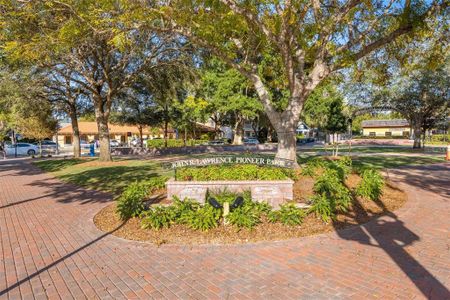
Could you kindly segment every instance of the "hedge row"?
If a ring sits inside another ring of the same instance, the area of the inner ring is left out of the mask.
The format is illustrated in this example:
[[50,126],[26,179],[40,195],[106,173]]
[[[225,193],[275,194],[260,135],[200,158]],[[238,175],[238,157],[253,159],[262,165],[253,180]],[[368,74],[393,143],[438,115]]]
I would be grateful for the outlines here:
[[[165,147],[165,144],[164,139],[154,139],[150,140],[147,140],[147,146],[150,148],[161,148]],[[167,142],[167,147],[184,147],[184,140],[182,139],[168,139]],[[191,146],[200,145],[208,143],[208,140],[205,140],[201,139],[199,140],[187,140],[186,142],[186,146]]]

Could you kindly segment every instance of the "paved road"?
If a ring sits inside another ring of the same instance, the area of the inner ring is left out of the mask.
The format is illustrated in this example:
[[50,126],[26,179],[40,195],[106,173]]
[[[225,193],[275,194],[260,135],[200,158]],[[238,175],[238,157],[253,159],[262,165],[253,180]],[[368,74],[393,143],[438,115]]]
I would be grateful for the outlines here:
[[98,231],[92,221],[93,215],[110,201],[109,195],[85,190],[63,183],[39,171],[24,160],[0,162],[0,259],[0,299],[93,298],[193,298],[286,299],[395,298],[408,299],[417,298],[450,299],[450,257],[449,253],[450,203],[450,164],[405,168],[390,172],[390,176],[398,182],[398,186],[408,190],[409,202],[394,215],[386,216],[363,226],[313,237],[277,242],[227,246],[216,245],[188,247],[169,245],[158,247],[148,244],[126,241]]

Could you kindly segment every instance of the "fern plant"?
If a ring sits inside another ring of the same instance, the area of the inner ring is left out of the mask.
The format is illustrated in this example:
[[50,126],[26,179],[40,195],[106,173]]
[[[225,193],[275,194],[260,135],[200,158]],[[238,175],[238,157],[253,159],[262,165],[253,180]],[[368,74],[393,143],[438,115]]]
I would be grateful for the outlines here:
[[323,194],[319,195],[314,195],[311,199],[312,205],[309,211],[315,213],[315,215],[321,219],[326,223],[328,223],[331,219],[335,217],[335,211],[333,207],[332,202]]
[[323,159],[318,157],[315,157],[308,160],[301,170],[301,174],[305,176],[315,177],[317,174],[317,170],[324,167],[325,165],[325,163]]
[[291,203],[287,203],[289,204],[280,205],[280,209],[276,211],[272,211],[268,214],[268,218],[270,222],[280,222],[285,225],[293,226],[300,225],[306,215],[305,211],[302,209],[297,207]]
[[[312,210],[326,222],[328,222],[330,218],[334,217],[337,211],[347,211],[351,204],[352,200],[350,192],[343,183],[337,170],[333,169],[326,169],[324,173],[318,178],[314,186],[314,191],[317,197],[313,198],[313,205]],[[321,217],[326,216],[328,217]]]
[[385,184],[384,179],[381,174],[377,171],[372,169],[366,169],[361,173],[362,180],[358,185],[356,189],[356,195],[367,198],[373,200],[377,200],[381,197],[383,188]]

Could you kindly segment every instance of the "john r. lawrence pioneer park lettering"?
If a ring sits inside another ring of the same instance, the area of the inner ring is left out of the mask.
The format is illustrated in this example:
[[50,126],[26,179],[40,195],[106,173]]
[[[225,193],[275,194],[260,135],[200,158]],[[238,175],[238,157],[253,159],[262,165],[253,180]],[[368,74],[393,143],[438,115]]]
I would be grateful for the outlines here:
[[202,166],[222,164],[248,164],[263,165],[280,167],[291,168],[294,166],[293,162],[289,160],[280,159],[276,158],[258,157],[251,157],[229,156],[222,157],[216,157],[196,159],[180,160],[172,162],[169,166],[173,169],[182,167],[195,166]]

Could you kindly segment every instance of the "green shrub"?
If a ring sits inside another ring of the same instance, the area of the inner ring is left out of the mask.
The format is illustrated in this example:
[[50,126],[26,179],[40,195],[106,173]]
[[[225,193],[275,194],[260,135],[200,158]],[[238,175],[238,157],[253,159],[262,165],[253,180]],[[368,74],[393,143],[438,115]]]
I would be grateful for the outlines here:
[[160,206],[152,207],[142,215],[142,228],[147,229],[155,229],[168,228],[171,224],[171,223],[175,221],[176,217],[176,212],[174,207],[170,206],[166,207]]
[[126,220],[132,217],[138,216],[144,209],[144,205],[143,200],[148,194],[148,189],[143,184],[135,182],[129,185],[120,196],[117,201],[117,208],[116,210],[122,220]]
[[335,211],[330,200],[323,194],[320,195],[314,195],[311,200],[312,204],[312,207],[308,210],[311,212],[315,213],[317,217],[321,218],[324,222],[328,223],[335,215]]
[[289,203],[288,204],[280,205],[280,209],[276,211],[272,211],[268,214],[268,218],[270,222],[280,222],[285,225],[293,226],[300,225],[306,215],[304,210],[295,206],[295,204]]
[[350,157],[348,156],[344,156],[339,159],[333,161],[329,161],[326,166],[330,169],[337,171],[338,176],[341,181],[344,181],[351,172],[352,170],[352,161]]
[[274,167],[266,166],[248,165],[239,164],[235,165],[213,165],[202,167],[188,167],[177,169],[176,175],[176,179],[182,181],[188,181],[192,180],[197,181],[232,180],[281,180],[290,178],[295,179],[295,174],[294,170]]
[[[352,199],[350,192],[340,179],[338,172],[334,169],[326,169],[324,173],[317,179],[314,185],[314,192],[317,194],[315,198],[313,198],[313,206],[311,211],[315,212],[317,215],[322,216],[324,213],[323,207],[328,206],[327,210],[329,210],[332,212],[327,213],[331,218],[335,215],[337,211],[347,211],[351,204]],[[324,202],[326,200],[328,204]],[[322,218],[325,222],[325,220],[323,217]]]
[[144,210],[144,205],[143,200],[151,193],[156,190],[164,187],[168,177],[156,177],[139,183],[136,182],[131,184],[124,190],[120,196],[117,201],[117,208],[116,210],[122,220],[126,220],[133,217],[139,216]]
[[248,228],[252,228],[261,222],[261,216],[262,212],[255,206],[251,205],[244,205],[231,211],[226,217],[230,224],[237,226],[239,228],[245,227]]
[[[164,139],[154,139],[152,140],[147,140],[147,147],[150,148],[164,148],[165,144]],[[168,139],[167,142],[167,147],[184,147],[184,140],[182,139]],[[186,142],[186,146],[191,146],[200,145],[208,143],[209,139],[202,139],[198,140],[187,140]]]
[[318,157],[314,157],[310,159],[306,162],[306,164],[302,167],[301,172],[301,174],[305,176],[315,177],[318,169],[325,167],[325,162],[322,158]]
[[358,196],[365,197],[372,200],[378,200],[382,194],[382,190],[384,186],[384,180],[381,174],[377,171],[373,169],[366,169],[361,173],[362,180],[358,185],[356,189],[356,193]]
[[330,169],[326,169],[324,173],[320,176],[319,176],[314,185],[314,192],[318,194],[323,194],[332,200],[335,204],[336,209],[344,211],[350,206],[351,202],[351,196],[349,191],[340,179],[338,174],[336,170]]
[[213,228],[217,227],[219,223],[220,218],[222,214],[222,209],[216,209],[209,204],[205,204],[204,206],[185,214],[180,220],[181,223],[186,224],[190,227],[195,230],[199,230],[206,231]]
[[177,197],[175,195],[174,199],[174,203],[173,205],[174,211],[175,217],[174,215],[175,222],[180,223],[184,220],[185,216],[189,214],[190,212],[198,210],[201,206],[200,203],[194,200],[188,199],[187,198],[182,201]]
[[[273,208],[266,202],[255,202],[251,200],[251,195],[249,191],[248,192],[244,192],[242,196],[244,199],[243,205],[231,210],[227,217],[229,223],[239,228],[245,227],[248,228],[252,228],[261,222],[262,215],[270,212]],[[222,203],[225,202],[229,202],[231,205],[238,195],[236,194],[233,194],[228,201],[224,201],[217,197],[218,201]]]

